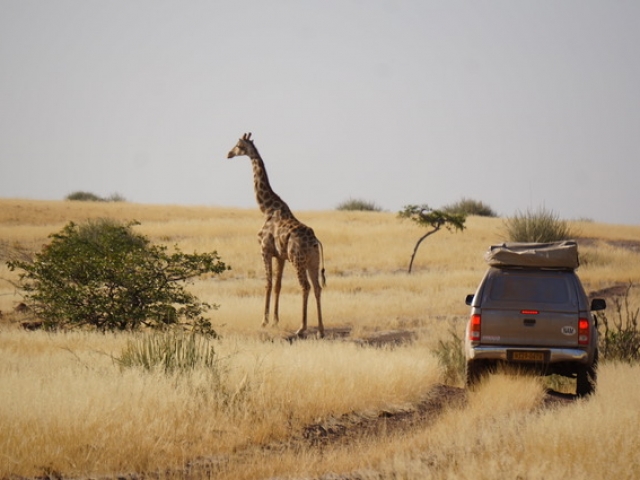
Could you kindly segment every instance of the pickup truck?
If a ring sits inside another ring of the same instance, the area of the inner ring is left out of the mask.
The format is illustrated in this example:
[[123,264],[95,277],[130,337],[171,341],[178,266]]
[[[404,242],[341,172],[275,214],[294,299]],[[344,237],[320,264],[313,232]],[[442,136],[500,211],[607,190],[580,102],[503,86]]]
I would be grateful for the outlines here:
[[607,307],[604,299],[594,299],[590,302],[575,271],[579,265],[576,241],[548,243],[511,243],[492,246],[484,256],[489,266],[475,293],[467,296],[466,303],[472,308],[465,334],[466,385],[472,389],[485,374],[495,371],[496,366],[502,364],[512,365],[524,370],[530,370],[542,375],[556,374],[576,379],[576,395],[583,396],[593,393],[596,385],[598,354],[598,340],[597,319],[593,312]]

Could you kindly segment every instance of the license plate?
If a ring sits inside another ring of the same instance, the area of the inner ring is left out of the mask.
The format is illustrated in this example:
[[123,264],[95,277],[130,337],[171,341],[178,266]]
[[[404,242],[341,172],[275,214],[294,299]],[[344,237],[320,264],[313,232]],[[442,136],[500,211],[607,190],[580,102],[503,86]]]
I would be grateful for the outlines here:
[[511,361],[518,362],[537,362],[544,363],[546,360],[546,352],[542,351],[519,351],[509,351],[507,355],[507,359]]

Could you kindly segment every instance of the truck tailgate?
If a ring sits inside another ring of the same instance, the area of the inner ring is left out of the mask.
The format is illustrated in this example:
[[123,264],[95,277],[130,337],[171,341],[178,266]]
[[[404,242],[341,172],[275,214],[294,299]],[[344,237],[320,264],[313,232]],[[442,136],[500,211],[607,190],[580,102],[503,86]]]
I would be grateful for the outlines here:
[[509,345],[527,347],[574,347],[578,345],[578,317],[576,312],[547,311],[502,309],[482,309],[482,322],[480,343],[487,345]]

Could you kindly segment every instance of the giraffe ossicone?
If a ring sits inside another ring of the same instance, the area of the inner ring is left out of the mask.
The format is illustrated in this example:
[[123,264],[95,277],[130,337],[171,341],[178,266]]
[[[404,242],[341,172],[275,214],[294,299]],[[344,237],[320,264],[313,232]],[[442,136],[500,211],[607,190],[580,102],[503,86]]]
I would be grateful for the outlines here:
[[324,337],[321,303],[321,291],[325,283],[323,247],[312,229],[297,220],[286,203],[275,193],[271,187],[264,163],[251,138],[251,133],[245,133],[226,157],[248,156],[252,162],[256,200],[260,209],[265,216],[265,222],[258,236],[265,268],[265,305],[262,326],[269,324],[270,306],[272,292],[274,301],[273,324],[279,323],[279,302],[284,266],[287,259],[294,266],[302,292],[302,323],[296,334],[301,337],[307,328],[307,309],[309,293],[312,287],[316,299],[318,326],[318,335]]

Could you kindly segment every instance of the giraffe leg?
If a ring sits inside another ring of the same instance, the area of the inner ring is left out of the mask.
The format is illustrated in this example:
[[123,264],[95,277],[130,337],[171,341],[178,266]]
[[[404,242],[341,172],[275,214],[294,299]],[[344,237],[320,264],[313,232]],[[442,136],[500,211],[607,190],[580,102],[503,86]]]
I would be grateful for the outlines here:
[[273,326],[277,325],[279,322],[279,299],[281,290],[283,273],[285,262],[283,258],[276,257],[275,277],[274,300],[274,307]]
[[324,335],[324,327],[322,318],[321,299],[321,293],[322,289],[320,283],[318,279],[318,272],[316,271],[315,273],[311,272],[310,276],[312,280],[313,289],[317,307],[318,331],[318,337],[323,339]]
[[298,278],[302,291],[302,323],[300,328],[295,334],[300,337],[306,331],[307,327],[307,311],[308,299],[311,287],[307,278],[306,269],[296,264]]
[[265,268],[265,302],[264,315],[262,325],[264,327],[269,324],[269,319],[270,303],[272,288],[272,257],[264,252],[263,257]]

